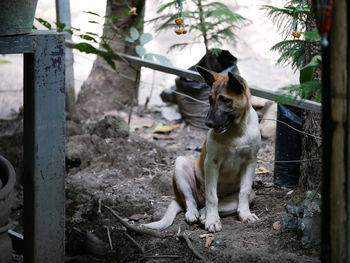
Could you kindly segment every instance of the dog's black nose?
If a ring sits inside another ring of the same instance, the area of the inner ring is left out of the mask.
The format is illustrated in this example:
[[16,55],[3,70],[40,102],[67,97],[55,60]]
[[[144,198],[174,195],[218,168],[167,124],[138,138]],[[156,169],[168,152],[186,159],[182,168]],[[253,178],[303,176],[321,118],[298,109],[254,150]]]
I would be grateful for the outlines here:
[[214,127],[214,123],[213,120],[207,119],[205,121],[205,125],[210,128],[213,128]]

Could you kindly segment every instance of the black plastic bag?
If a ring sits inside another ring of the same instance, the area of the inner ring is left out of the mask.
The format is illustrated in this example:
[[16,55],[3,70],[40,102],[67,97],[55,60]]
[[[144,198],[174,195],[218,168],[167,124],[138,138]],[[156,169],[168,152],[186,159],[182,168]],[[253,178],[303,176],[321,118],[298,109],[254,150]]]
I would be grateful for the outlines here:
[[[301,141],[302,135],[298,132],[289,127],[281,122],[277,122],[276,129],[275,157],[275,161],[290,161],[299,160],[301,155]],[[300,170],[300,162],[276,162],[274,170],[274,181],[276,187],[282,187],[293,188],[297,187],[299,178]],[[294,113],[290,111],[287,107],[278,104],[277,115],[277,120],[282,121],[295,128],[301,130],[302,123],[301,118]]]

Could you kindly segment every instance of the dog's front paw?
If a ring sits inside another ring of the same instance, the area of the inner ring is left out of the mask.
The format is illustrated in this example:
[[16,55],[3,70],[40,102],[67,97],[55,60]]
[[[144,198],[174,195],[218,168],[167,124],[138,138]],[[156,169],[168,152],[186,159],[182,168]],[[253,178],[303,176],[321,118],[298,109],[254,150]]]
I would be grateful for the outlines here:
[[250,212],[251,211],[244,211],[246,212],[241,212],[238,214],[239,218],[242,222],[249,222],[247,223],[259,221],[259,219],[255,214]]
[[205,223],[205,229],[209,232],[218,232],[222,230],[222,226],[221,224],[220,217],[218,216],[208,216],[208,214]]
[[204,225],[205,225],[206,219],[206,211],[205,207],[199,210],[199,219],[201,224]]
[[197,209],[188,209],[185,215],[186,221],[187,223],[192,224],[198,221],[199,215],[199,213]]

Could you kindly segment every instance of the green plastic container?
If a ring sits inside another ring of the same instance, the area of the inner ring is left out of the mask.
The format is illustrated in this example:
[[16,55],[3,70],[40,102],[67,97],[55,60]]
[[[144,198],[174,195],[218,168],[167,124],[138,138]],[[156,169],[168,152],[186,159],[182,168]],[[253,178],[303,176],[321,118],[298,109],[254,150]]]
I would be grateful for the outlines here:
[[32,29],[35,13],[37,2],[37,0],[0,0],[1,13],[0,16],[0,36],[11,35],[23,34],[30,33]]

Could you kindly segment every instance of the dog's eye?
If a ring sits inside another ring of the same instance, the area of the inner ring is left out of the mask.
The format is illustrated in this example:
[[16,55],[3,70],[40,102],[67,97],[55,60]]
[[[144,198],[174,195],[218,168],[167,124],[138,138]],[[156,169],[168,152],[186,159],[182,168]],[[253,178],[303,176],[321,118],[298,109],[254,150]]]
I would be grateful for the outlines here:
[[221,96],[219,97],[222,102],[228,105],[230,105],[232,103],[232,99],[231,98],[223,97],[225,96]]

